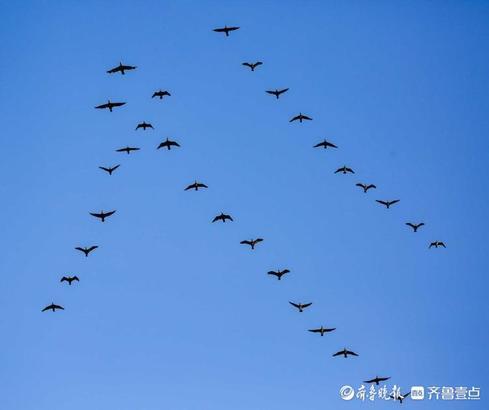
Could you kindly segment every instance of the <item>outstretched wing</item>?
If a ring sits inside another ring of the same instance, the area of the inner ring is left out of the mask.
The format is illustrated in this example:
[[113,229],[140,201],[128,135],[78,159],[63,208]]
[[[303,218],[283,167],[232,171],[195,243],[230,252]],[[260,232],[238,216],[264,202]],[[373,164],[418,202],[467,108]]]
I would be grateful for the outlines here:
[[239,243],[241,244],[251,245],[250,246],[252,245],[252,242],[248,240],[244,240]]
[[306,308],[312,305],[312,303],[305,303],[307,304],[304,304],[303,303],[302,308]]
[[290,89],[288,88],[284,88],[286,89],[279,90],[278,89],[277,94],[281,95],[280,94],[284,93]]
[[300,306],[297,304],[289,301],[289,305],[290,304],[298,309],[300,309]]
[[346,353],[348,355],[358,356],[358,354],[352,351],[347,350]]
[[320,333],[321,331],[321,329],[310,329],[307,331],[315,333]]
[[[94,245],[86,249],[87,252],[90,252],[98,248],[98,246],[96,245]],[[82,249],[80,248],[75,248],[78,249]]]
[[250,68],[253,68],[253,65],[249,63],[246,62],[241,64],[244,66],[246,66]]
[[340,352],[337,352],[332,355],[333,357],[342,355],[345,353],[342,351],[338,351]]
[[387,206],[387,202],[382,200],[377,200],[375,201],[385,206]]
[[95,107],[97,109],[104,109],[109,107],[109,104],[105,103],[106,104],[102,104]]
[[115,210],[112,211],[104,213],[104,216],[107,217],[108,217],[112,215],[117,211]]
[[400,200],[393,200],[389,202],[391,206],[392,205],[396,203],[400,202]]
[[289,120],[289,122],[293,122],[294,121],[299,120],[300,117],[298,116],[294,116],[293,118]]
[[69,281],[67,277],[65,276],[63,276],[60,281],[61,282],[65,281]]

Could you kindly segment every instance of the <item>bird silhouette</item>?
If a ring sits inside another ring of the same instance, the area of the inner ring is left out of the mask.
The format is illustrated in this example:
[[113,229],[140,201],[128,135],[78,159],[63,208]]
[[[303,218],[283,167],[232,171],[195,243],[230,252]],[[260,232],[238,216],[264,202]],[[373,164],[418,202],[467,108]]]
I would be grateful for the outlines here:
[[98,248],[97,244],[92,246],[88,247],[76,247],[75,249],[80,251],[84,253],[86,257],[94,250]]
[[312,120],[312,118],[307,116],[308,115],[304,115],[301,113],[298,114],[300,115],[294,116],[291,120],[290,118],[289,122],[293,122],[298,120],[301,123],[306,120]]
[[154,128],[151,123],[146,123],[144,120],[143,122],[138,124],[135,130],[137,130],[141,128],[145,131],[148,128],[154,129]]
[[261,238],[255,238],[257,239],[245,240],[241,241],[240,244],[241,244],[249,245],[253,251],[254,248],[255,250],[255,245],[258,243],[263,241],[263,239]]
[[123,75],[125,75],[125,71],[135,70],[137,68],[136,66],[124,65],[120,62],[121,63],[117,66],[107,71],[107,73],[111,74],[119,72]]
[[421,222],[423,223],[414,224],[416,223],[407,222],[406,225],[412,228],[414,232],[418,232],[416,231],[421,227],[425,225],[425,223]]
[[222,213],[221,214],[215,217],[214,218],[212,221],[213,223],[220,220],[224,223],[228,220],[233,221],[233,218],[229,215]]
[[159,90],[159,91],[153,93],[152,98],[157,97],[159,97],[160,100],[163,99],[164,96],[171,96],[171,95],[168,91],[164,90],[166,91]]
[[100,169],[107,172],[109,175],[113,175],[112,174],[116,169],[120,167],[120,164],[117,165],[112,167],[107,167],[99,166]]
[[359,356],[358,354],[352,351],[348,350],[345,348],[341,351],[339,351],[333,354],[332,356],[334,357],[343,355],[345,359],[346,358],[350,355],[353,356]]
[[122,106],[126,104],[126,102],[111,102],[109,99],[108,102],[104,104],[99,105],[94,108],[99,109],[109,109],[110,112],[114,111],[113,110],[113,108]]
[[344,174],[350,173],[354,174],[355,173],[351,168],[344,166],[340,168],[339,168],[333,173],[340,173],[340,172]]
[[290,304],[295,307],[300,311],[298,312],[303,312],[304,309],[312,305],[312,303],[308,303],[304,304],[300,303],[296,304],[298,303],[290,302],[289,300],[289,304]]
[[436,248],[441,247],[446,248],[446,244],[445,246],[444,242],[440,241],[435,241],[430,243],[429,248],[435,247]]
[[278,90],[279,89],[271,90],[266,90],[265,92],[269,94],[273,95],[277,98],[275,99],[279,99],[280,95],[288,91],[290,89],[288,88],[284,88],[286,89],[282,89]]
[[238,30],[241,27],[230,27],[224,26],[226,27],[218,28],[213,29],[214,32],[223,33],[225,33],[226,37],[228,37],[230,32]]
[[407,393],[403,395],[401,394],[392,394],[391,393],[390,398],[401,401],[400,402],[401,405],[403,401],[403,400],[410,395],[410,392]]
[[370,384],[375,383],[377,385],[381,384],[379,383],[385,381],[386,381],[390,379],[390,377],[380,377],[376,376],[375,378],[368,380],[364,381],[364,383],[366,383]]
[[125,152],[129,155],[131,152],[140,150],[141,149],[137,147],[133,147],[125,146],[127,147],[117,149],[116,152]]
[[75,281],[79,281],[79,278],[76,276],[63,276],[60,281],[61,282],[62,282],[66,281],[71,287],[72,282]]
[[49,311],[47,310],[52,310],[54,313],[57,310],[64,310],[64,307],[57,305],[53,303],[52,303],[41,310],[43,311],[41,312]]
[[192,184],[187,186],[184,190],[187,191],[193,189],[196,191],[197,191],[201,188],[208,188],[208,186],[202,183],[196,181]]
[[[281,277],[286,274],[291,272],[289,271],[291,270],[285,269],[284,270],[270,271],[266,274],[276,276],[278,280],[281,280]],[[291,303],[293,302],[288,302]]]
[[320,333],[321,336],[324,336],[324,333],[331,332],[335,330],[337,328],[325,328],[322,326],[319,328],[314,329],[310,329],[307,331],[314,333]]
[[377,188],[376,185],[372,184],[369,184],[357,183],[356,186],[361,187],[363,189],[364,193],[368,193],[366,192],[370,189],[375,189]]
[[175,142],[177,141],[172,141],[167,138],[166,141],[163,142],[158,145],[157,149],[163,148],[167,148],[167,150],[171,150],[171,146],[180,147],[179,143]]
[[389,209],[391,205],[395,204],[401,201],[399,200],[384,201],[382,200],[376,200],[376,202],[377,202],[385,206],[386,206],[387,209]]
[[252,63],[245,62],[241,64],[244,66],[246,66],[250,68],[252,72],[255,71],[255,68],[263,64],[264,63],[260,61],[256,61],[258,62]]
[[109,217],[115,213],[117,211],[115,210],[108,212],[101,211],[100,213],[91,213],[89,214],[95,217],[100,219],[102,221],[100,222],[105,222],[105,219]]
[[318,143],[312,147],[316,148],[323,147],[321,148],[327,149],[328,147],[335,148],[339,148],[336,145],[330,142],[328,142],[325,138],[322,142]]

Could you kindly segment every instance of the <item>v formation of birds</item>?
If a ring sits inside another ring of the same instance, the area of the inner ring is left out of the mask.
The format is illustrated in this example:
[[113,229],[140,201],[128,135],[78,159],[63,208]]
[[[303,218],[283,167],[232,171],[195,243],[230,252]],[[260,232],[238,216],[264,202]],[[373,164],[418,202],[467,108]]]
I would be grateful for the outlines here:
[[[126,75],[126,73],[137,69],[136,66],[126,65],[120,62],[118,66],[108,70],[107,74],[117,74]],[[103,222],[115,214],[117,210],[99,211],[89,212],[89,214]],[[110,100],[95,107],[97,109],[107,109],[111,112],[116,108],[124,106],[127,102],[115,102]],[[180,144],[167,138],[156,147],[157,150],[163,148],[169,151],[174,148],[181,148]],[[359,354],[346,348],[346,347],[332,354],[333,357],[342,357],[346,358],[359,356]],[[234,221],[231,215],[222,212],[211,219],[211,223],[220,222],[224,223]],[[198,191],[209,187],[204,183],[196,180],[183,189],[186,191]],[[313,121],[313,118],[301,112],[289,119],[289,123]],[[265,239],[257,237],[243,240],[240,244],[248,246],[252,250]],[[290,305],[301,313],[313,305],[311,301],[306,303],[289,301]],[[321,326],[307,331],[322,336],[337,329],[335,328]],[[337,145],[325,139],[316,144],[312,148],[333,149],[338,149]],[[289,88],[277,89],[264,90],[266,93],[272,95],[278,100],[290,89]],[[401,201],[398,199],[376,199],[375,201],[387,209]],[[236,26],[212,29],[217,33],[224,33],[226,37],[241,28]],[[378,188],[374,183],[356,182],[356,186],[362,189],[363,193],[367,194],[369,190]],[[158,89],[149,97],[160,99],[171,97],[171,93],[167,90]],[[281,280],[285,275],[290,273],[289,269],[269,271],[268,275],[275,276],[277,280]],[[337,174],[355,174],[354,170],[346,164],[333,171]],[[248,68],[253,72],[265,63],[259,61],[253,62],[243,62],[242,65]],[[97,249],[97,244],[87,247],[76,247],[75,249],[83,253],[85,257]],[[130,154],[139,151],[139,147],[126,146],[116,149],[117,152]],[[414,233],[424,226],[425,222],[405,222],[406,226],[410,227]],[[379,383],[390,379],[390,377],[377,377],[364,381],[364,383],[380,385]],[[79,282],[79,277],[75,276],[63,276],[59,282],[65,282],[71,286],[73,282]],[[135,131],[141,130],[154,129],[152,124],[144,121],[136,125]],[[111,175],[119,168],[120,164],[110,166],[100,166],[99,168]],[[48,311],[64,310],[64,306],[52,303],[41,310]],[[446,248],[446,244],[438,239],[429,244],[427,248]],[[409,393],[396,397],[400,402],[409,395]]]

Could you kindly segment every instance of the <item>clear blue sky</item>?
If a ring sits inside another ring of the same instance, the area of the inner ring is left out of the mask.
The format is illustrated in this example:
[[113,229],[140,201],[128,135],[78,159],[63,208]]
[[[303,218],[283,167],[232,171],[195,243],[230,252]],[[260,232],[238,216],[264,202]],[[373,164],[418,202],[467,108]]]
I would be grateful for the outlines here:
[[[139,410],[360,409],[371,404],[341,401],[337,390],[346,383],[356,387],[374,375],[391,376],[390,385],[480,386],[481,402],[405,403],[421,409],[487,409],[489,328],[487,289],[489,82],[489,2],[480,1],[276,1],[49,1],[1,2],[1,73],[2,158],[0,165],[2,271],[0,399],[1,410]],[[110,113],[92,108],[108,99],[127,101],[127,105]],[[125,76],[104,73],[120,61],[139,67]],[[154,149],[166,136],[178,140],[183,148],[170,152]],[[87,213],[117,208],[117,213],[103,225]],[[240,240],[257,236],[265,238],[254,253],[239,244]],[[325,138],[339,145],[338,151],[313,150],[311,146]],[[209,185],[207,192],[184,192],[182,188],[197,179]],[[280,283],[265,274],[269,269],[288,268],[292,271]],[[228,38],[210,30],[224,24],[242,26]],[[338,329],[322,338],[305,330],[321,324]],[[211,224],[210,220],[222,210],[234,216],[235,223]],[[301,111],[315,118],[308,124],[289,124],[289,118]],[[359,358],[331,358],[331,354],[345,347],[358,351]],[[88,259],[72,248],[93,244],[101,246]],[[264,93],[265,88],[291,88],[279,101]],[[39,309],[53,301],[66,307],[64,312],[41,313]],[[301,315],[287,304],[289,300],[314,304]],[[358,182],[374,182],[379,188],[364,195],[354,184]],[[149,98],[159,88],[171,90],[172,96],[160,102]],[[125,145],[141,146],[141,151],[129,156],[113,151]],[[398,198],[402,201],[387,211],[373,200]],[[69,287],[58,280],[67,273],[79,275],[81,281]],[[403,223],[423,220],[427,225],[414,235]],[[98,169],[98,165],[122,165],[111,178]],[[240,63],[259,59],[265,64],[252,73]],[[356,175],[333,175],[334,169],[344,165],[354,168]],[[155,125],[155,131],[133,131],[143,119]],[[448,249],[427,250],[432,240],[444,240]],[[374,404],[387,409],[392,402]]]

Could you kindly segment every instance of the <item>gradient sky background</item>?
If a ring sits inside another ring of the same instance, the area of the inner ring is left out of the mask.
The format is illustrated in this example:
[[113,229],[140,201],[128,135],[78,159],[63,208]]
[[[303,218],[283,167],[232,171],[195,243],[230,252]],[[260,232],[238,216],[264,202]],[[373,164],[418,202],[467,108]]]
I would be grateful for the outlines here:
[[[489,123],[489,3],[484,1],[274,1],[49,1],[1,2],[1,111],[3,120],[1,173],[2,257],[0,408],[7,410],[137,410],[361,409],[373,404],[341,401],[337,392],[344,383],[355,387],[375,375],[393,377],[387,385],[479,386],[483,392],[481,402],[405,402],[405,407],[452,409],[487,409],[489,342],[487,238]],[[125,76],[104,73],[120,61],[139,67]],[[154,149],[166,136],[178,140],[183,148],[169,152]],[[128,101],[112,113],[92,108],[108,99]],[[117,213],[103,225],[87,213],[117,208]],[[184,192],[182,188],[197,179],[209,184],[207,192]],[[260,236],[266,239],[254,252],[239,244],[240,240]],[[242,26],[228,38],[210,30],[224,24]],[[338,330],[322,338],[305,330],[322,324]],[[211,218],[222,211],[233,214],[235,223],[211,224]],[[345,347],[358,351],[359,358],[331,358],[331,354]],[[311,146],[325,138],[339,145],[339,150],[314,150]],[[299,110],[315,118],[308,124],[287,123]],[[289,300],[315,303],[301,315],[287,304]],[[265,273],[277,267],[293,271],[280,282]],[[101,246],[88,259],[72,248],[93,244]],[[290,91],[278,101],[263,90],[290,86]],[[401,203],[386,211],[373,200],[401,198]],[[113,151],[129,144],[143,148],[130,157]],[[171,90],[173,96],[162,101],[149,98],[159,88]],[[240,63],[259,59],[265,63],[253,74]],[[354,183],[374,182],[379,188],[364,195]],[[52,301],[66,306],[65,312],[39,312]],[[356,171],[355,176],[334,175],[333,170],[346,164]],[[423,220],[427,225],[415,235],[404,223]],[[82,280],[70,287],[58,280],[69,272]],[[155,131],[133,131],[142,119],[153,123]],[[111,178],[97,166],[123,164]],[[448,249],[427,249],[432,240],[444,240]],[[399,404],[375,402],[381,409]]]

